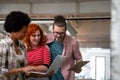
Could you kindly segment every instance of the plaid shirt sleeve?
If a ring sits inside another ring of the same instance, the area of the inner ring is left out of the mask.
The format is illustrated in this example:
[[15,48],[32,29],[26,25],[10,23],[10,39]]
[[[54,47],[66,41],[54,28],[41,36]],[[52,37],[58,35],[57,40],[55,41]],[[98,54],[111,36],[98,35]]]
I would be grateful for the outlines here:
[[4,44],[2,43],[0,43],[0,74],[4,74],[9,71],[8,70],[7,68],[5,68],[6,58],[6,56],[7,50]]

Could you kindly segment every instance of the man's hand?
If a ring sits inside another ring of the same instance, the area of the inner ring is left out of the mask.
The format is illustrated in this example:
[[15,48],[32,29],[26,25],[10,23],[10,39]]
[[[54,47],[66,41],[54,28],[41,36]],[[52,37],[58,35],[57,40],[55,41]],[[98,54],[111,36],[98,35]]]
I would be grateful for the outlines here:
[[79,73],[83,70],[81,68],[77,67],[73,70],[73,71],[77,73]]

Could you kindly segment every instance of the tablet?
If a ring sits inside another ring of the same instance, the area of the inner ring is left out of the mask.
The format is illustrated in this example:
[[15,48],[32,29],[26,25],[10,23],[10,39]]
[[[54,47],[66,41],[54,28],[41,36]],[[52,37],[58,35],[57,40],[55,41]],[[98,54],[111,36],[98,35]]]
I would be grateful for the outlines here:
[[82,61],[78,62],[69,68],[68,70],[73,70],[73,72],[76,68],[80,68],[87,64],[89,61]]

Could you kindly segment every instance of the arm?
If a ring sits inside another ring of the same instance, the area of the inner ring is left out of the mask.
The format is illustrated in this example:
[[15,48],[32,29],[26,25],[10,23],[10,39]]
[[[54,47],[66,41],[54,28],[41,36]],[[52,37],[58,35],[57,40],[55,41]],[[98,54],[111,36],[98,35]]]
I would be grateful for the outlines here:
[[[76,61],[77,62],[82,61],[82,55],[79,49],[79,45],[77,41],[75,40],[73,43],[73,55]],[[83,70],[81,68],[77,68],[74,70],[76,73],[79,73]]]
[[54,73],[54,71],[49,72],[51,73],[45,74],[36,74],[32,73],[26,76],[37,77],[49,77],[53,75]]
[[50,50],[48,46],[45,46],[43,52],[43,65],[47,66],[48,68],[50,66],[51,60]]
[[[49,72],[51,73],[45,74],[36,74],[28,72],[27,71],[26,76],[39,77],[46,77],[47,76],[48,77],[52,75],[53,75],[53,71]],[[41,66],[34,66],[36,72],[40,72],[38,71],[42,72],[46,72],[48,69],[49,68],[43,65],[39,65]]]
[[19,72],[24,72],[29,70],[33,70],[33,67],[29,66],[28,66],[21,68],[15,68],[9,69],[9,66],[13,65],[9,63],[8,58],[10,55],[10,54],[6,46],[8,45],[4,46],[6,45],[0,43],[0,74],[2,74],[8,76],[13,75]]
[[34,71],[34,69],[35,71],[34,66],[26,66],[21,68],[17,68],[9,69],[8,72],[4,75],[8,76],[16,74],[22,72]]
[[16,68],[12,69],[9,69],[7,73],[6,72],[6,76],[14,75],[15,74],[21,72],[23,72],[23,69],[21,68],[16,69],[18,68],[14,69]]
[[0,74],[5,74],[9,71],[8,70],[6,63],[7,59],[6,61],[7,57],[6,56],[7,50],[4,44],[2,43],[0,43]]
[[81,61],[82,61],[82,55],[79,49],[79,45],[78,41],[74,40],[72,45],[73,51],[73,57],[75,58],[76,62]]
[[[48,47],[44,46],[46,47],[43,47],[43,64],[39,66],[34,66],[36,72],[37,71],[38,73],[38,71],[42,72],[46,72],[47,71],[51,61],[50,51]],[[27,73],[27,76],[31,76],[36,77],[36,76],[40,77],[47,76],[51,76],[53,74],[49,73],[51,74],[33,74]]]

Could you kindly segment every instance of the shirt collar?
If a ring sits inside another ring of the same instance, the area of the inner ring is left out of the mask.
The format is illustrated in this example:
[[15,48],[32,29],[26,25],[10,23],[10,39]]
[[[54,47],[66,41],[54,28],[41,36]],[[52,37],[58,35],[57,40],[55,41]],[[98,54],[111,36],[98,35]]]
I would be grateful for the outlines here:
[[14,43],[14,42],[9,36],[8,34],[5,38],[6,43],[9,45],[15,44]]

